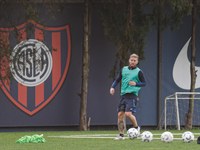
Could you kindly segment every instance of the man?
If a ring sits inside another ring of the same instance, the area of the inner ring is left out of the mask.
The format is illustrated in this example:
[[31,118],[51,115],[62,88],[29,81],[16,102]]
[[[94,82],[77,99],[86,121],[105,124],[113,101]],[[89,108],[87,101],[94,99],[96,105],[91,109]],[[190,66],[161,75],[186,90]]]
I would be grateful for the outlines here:
[[138,93],[141,88],[141,87],[146,85],[146,80],[144,76],[143,71],[137,67],[139,56],[136,54],[131,54],[129,60],[129,66],[126,66],[122,68],[116,79],[113,83],[110,89],[110,94],[113,95],[114,95],[115,91],[114,87],[115,88],[122,79],[121,88],[121,95],[120,100],[118,106],[118,123],[119,135],[116,139],[115,137],[116,140],[121,140],[125,139],[124,136],[124,116],[126,115],[132,123],[135,129],[136,128],[138,131],[138,137],[140,134],[140,128],[137,123],[135,116],[132,114],[136,113],[136,105],[138,97]]

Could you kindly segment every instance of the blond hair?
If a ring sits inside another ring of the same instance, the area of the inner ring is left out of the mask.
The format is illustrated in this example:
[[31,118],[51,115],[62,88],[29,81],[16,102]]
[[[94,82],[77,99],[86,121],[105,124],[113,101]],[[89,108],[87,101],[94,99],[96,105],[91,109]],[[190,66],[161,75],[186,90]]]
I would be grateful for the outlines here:
[[136,54],[134,53],[130,55],[130,59],[132,57],[134,57],[138,59],[139,59],[139,56]]

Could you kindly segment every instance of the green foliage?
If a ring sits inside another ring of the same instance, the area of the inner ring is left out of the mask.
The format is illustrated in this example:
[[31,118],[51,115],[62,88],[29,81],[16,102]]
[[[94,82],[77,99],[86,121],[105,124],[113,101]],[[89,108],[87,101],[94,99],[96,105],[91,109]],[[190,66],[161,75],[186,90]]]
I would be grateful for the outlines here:
[[[48,0],[48,3],[44,3],[44,5],[47,9],[46,11],[47,15],[49,12],[51,15],[51,19],[56,20],[56,14],[59,13],[63,13],[64,11],[64,9],[63,0]],[[43,0],[43,2],[47,1],[45,0]]]
[[[9,35],[9,39],[4,35],[0,35],[0,62],[1,68],[0,66],[1,71],[0,78],[4,81],[10,81],[12,78],[10,71],[9,61],[13,61],[15,60],[10,60],[10,56],[12,52],[13,48],[10,44],[8,40],[17,39],[18,43],[21,41],[23,32],[18,32],[18,30],[15,26],[21,24],[21,21],[26,22],[30,20],[34,20],[35,22],[40,24],[45,27],[46,26],[43,19],[42,20],[40,16],[42,11],[38,9],[38,3],[35,2],[37,1],[29,0],[0,0],[0,18],[1,26],[0,31],[2,30],[1,28],[13,27],[15,32],[13,35]],[[41,4],[45,6],[46,10],[46,13],[50,14],[50,18],[49,19],[55,20],[56,18],[56,14],[59,13],[63,12],[64,8],[63,3],[62,5],[63,0],[57,0],[55,4],[55,0],[48,0],[48,4],[45,0],[41,0],[42,3]],[[27,24],[27,25],[24,32],[28,33],[27,34],[27,39],[29,39],[34,30],[35,25],[31,24]],[[43,29],[43,33],[45,37],[45,32]]]
[[[120,1],[114,0],[110,0],[112,1],[106,2],[102,5],[98,5],[98,9],[101,15],[104,27],[104,32],[109,41],[114,42],[117,49],[116,55],[116,59],[120,61],[120,65],[121,67],[128,62],[129,55],[132,53],[136,53],[140,56],[140,60],[144,59],[144,48],[146,47],[145,42],[146,34],[150,29],[150,25],[158,27],[158,21],[161,9],[162,13],[162,31],[168,27],[170,27],[172,31],[179,27],[182,22],[182,17],[185,15],[190,15],[193,5],[187,0],[144,0],[140,1],[136,0],[132,0],[133,5],[132,6],[132,13],[131,15],[133,19],[129,20],[130,15],[129,12],[129,0]],[[117,65],[116,61],[110,73],[110,78],[111,76],[114,80],[117,70],[116,64]],[[145,13],[145,7],[153,8],[151,12]]]
[[159,0],[152,0],[148,3],[151,4],[153,6],[153,10],[152,13],[150,13],[152,25],[158,27],[157,21],[158,22],[160,11],[160,7],[162,10],[162,31],[166,29],[168,27],[170,27],[173,32],[176,29],[174,28],[179,28],[179,26],[182,22],[182,19],[184,15],[191,15],[191,13],[193,5],[187,0],[160,0],[160,2],[159,4]]
[[[143,7],[143,5],[139,2],[141,1],[135,0],[133,2],[132,9],[130,8],[130,4],[126,1],[121,1],[119,2],[114,0],[109,3],[105,3],[101,5],[98,5],[98,9],[101,15],[101,18],[103,22],[104,29],[104,33],[108,40],[114,43],[117,49],[116,54],[116,59],[117,59],[110,73],[110,77],[115,78],[115,76],[117,69],[117,60],[119,60],[120,64],[124,64],[123,65],[127,64],[129,57],[130,53],[137,53],[140,57],[140,59],[144,59],[144,53],[146,33],[150,30],[149,18],[150,19],[148,14],[144,12]],[[132,11],[132,14],[129,13],[129,11]]]

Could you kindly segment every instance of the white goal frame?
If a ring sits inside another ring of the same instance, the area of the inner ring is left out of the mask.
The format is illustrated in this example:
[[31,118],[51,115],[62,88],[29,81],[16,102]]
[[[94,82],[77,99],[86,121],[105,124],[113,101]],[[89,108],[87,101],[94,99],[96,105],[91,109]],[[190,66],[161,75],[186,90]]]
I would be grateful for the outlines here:
[[165,125],[165,131],[167,126],[166,121],[166,112],[167,114],[166,109],[167,111],[166,107],[167,109],[166,103],[167,105],[167,100],[171,99],[175,99],[176,117],[177,125],[177,130],[180,130],[180,125],[179,110],[178,103],[178,99],[180,100],[183,99],[181,100],[186,99],[200,99],[200,97],[195,98],[194,96],[194,98],[186,97],[180,97],[178,98],[178,95],[188,95],[192,94],[196,95],[200,95],[200,92],[176,92],[172,95],[170,95],[165,98],[165,106],[164,115],[165,119],[164,117],[165,121],[164,119]]

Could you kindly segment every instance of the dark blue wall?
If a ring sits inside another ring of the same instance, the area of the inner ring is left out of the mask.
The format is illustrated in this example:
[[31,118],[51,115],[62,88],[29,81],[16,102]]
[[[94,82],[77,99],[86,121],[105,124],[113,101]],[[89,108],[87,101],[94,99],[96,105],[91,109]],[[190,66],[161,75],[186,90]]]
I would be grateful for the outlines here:
[[[82,71],[83,32],[83,18],[84,4],[65,4],[65,10],[64,14],[58,14],[55,21],[49,20],[49,14],[45,14],[45,10],[42,5],[38,5],[38,7],[42,12],[41,17],[48,27],[58,27],[68,24],[70,28],[71,40],[71,56],[69,68],[66,78],[61,88],[55,96],[46,106],[36,113],[32,115],[29,115],[20,109],[9,100],[2,90],[0,92],[1,97],[0,106],[0,119],[1,117],[0,127],[36,126],[65,126],[78,125],[79,121],[80,97],[76,94],[81,93]],[[119,100],[120,90],[119,86],[116,87],[116,92],[114,96],[109,95],[109,90],[112,83],[112,79],[108,78],[110,70],[114,64],[115,58],[116,48],[113,43],[109,42],[104,35],[103,26],[101,22],[99,14],[94,9],[92,16],[91,55],[89,83],[88,97],[87,114],[91,119],[91,125],[117,125],[117,105]],[[137,119],[140,126],[157,126],[157,91],[158,83],[157,70],[158,66],[157,37],[157,32],[155,28],[147,34],[145,54],[146,60],[140,62],[139,66],[143,71],[146,77],[147,82],[147,86],[142,88],[139,94],[140,100],[137,106]],[[173,80],[172,73],[174,63],[179,52],[191,35],[191,17],[186,16],[183,20],[183,24],[178,29],[173,32],[169,29],[166,29],[163,33],[162,52],[162,113],[164,108],[164,101],[165,97],[179,91],[187,92],[190,90],[185,90],[178,87]],[[197,28],[197,41],[198,41],[200,35]],[[197,65],[200,65],[200,59],[197,57]],[[197,51],[200,46],[198,42],[197,43]],[[17,25],[24,23],[23,19],[20,23],[16,24]],[[127,125],[131,122],[127,120]],[[199,56],[199,51],[196,55]]]

